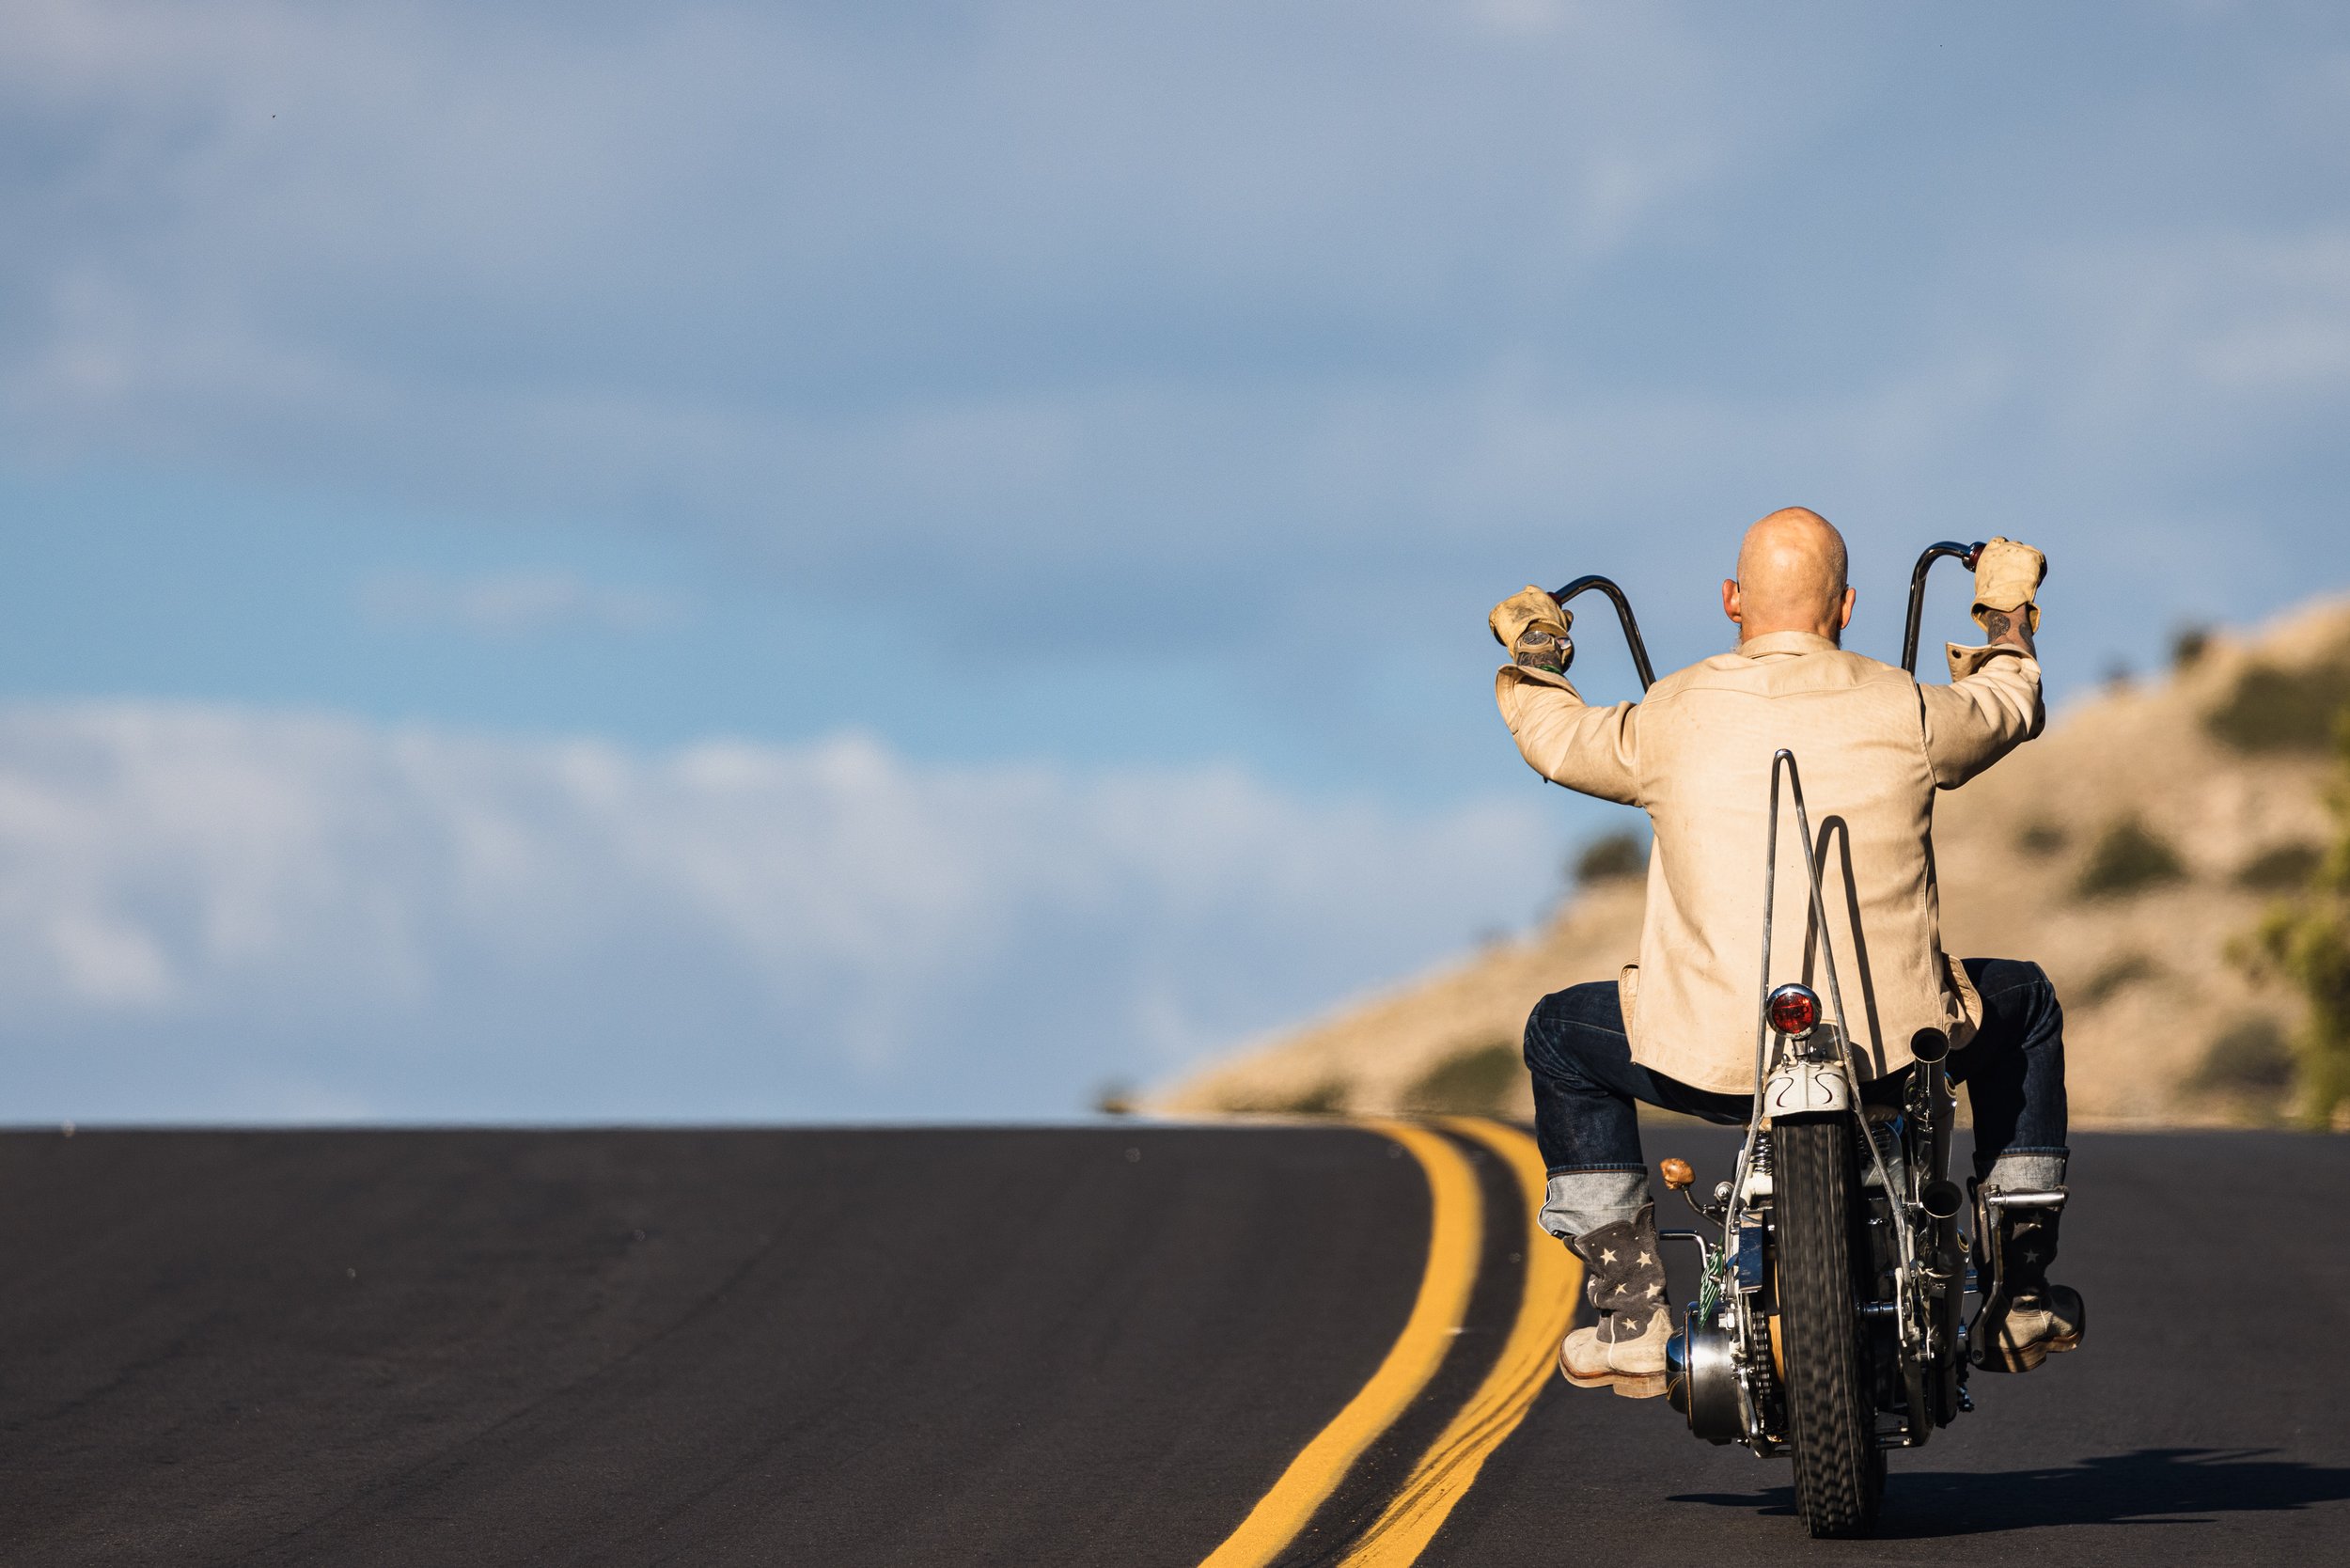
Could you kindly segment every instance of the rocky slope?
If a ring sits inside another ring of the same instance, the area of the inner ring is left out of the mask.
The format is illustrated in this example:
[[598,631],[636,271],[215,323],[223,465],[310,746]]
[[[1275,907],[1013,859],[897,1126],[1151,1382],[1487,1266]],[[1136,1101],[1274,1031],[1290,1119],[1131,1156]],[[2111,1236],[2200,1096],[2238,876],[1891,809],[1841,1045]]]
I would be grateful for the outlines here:
[[[1936,840],[1950,950],[2034,958],[2047,966],[2066,1002],[2070,1095],[2078,1125],[2214,1125],[2276,1116],[2291,1068],[2282,1043],[2298,1017],[2291,993],[2250,978],[2228,950],[2326,840],[2326,717],[2350,691],[2350,604],[2311,607],[2249,637],[2216,636],[2165,679],[2107,688],[2056,713],[2043,736],[1938,805]],[[1165,1113],[1242,1110],[1531,1109],[1514,1047],[1528,1008],[1548,990],[1610,977],[1636,956],[1644,893],[1637,878],[1587,886],[1545,926],[1250,1048],[1151,1097],[1146,1108]]]

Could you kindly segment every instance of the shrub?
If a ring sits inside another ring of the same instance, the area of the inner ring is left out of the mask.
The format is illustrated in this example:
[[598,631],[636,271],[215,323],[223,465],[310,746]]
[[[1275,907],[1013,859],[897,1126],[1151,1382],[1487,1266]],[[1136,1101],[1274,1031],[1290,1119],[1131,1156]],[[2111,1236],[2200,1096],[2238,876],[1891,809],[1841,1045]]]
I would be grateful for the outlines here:
[[2107,899],[2130,896],[2155,886],[2181,880],[2186,875],[2184,864],[2171,847],[2133,816],[2118,820],[2107,826],[2092,848],[2075,886],[2076,895],[2084,899]]
[[2343,645],[2312,665],[2290,668],[2258,662],[2244,669],[2227,697],[2205,716],[2206,727],[2216,737],[2242,751],[2318,751],[2328,745],[2336,715],[2350,706],[2350,645]]
[[1488,1046],[1473,1046],[1454,1053],[1427,1070],[1403,1094],[1404,1108],[1453,1117],[1488,1117],[1501,1108],[1527,1072],[1514,1043],[1496,1042]]
[[1349,1086],[1342,1079],[1330,1079],[1311,1087],[1271,1108],[1302,1115],[1337,1115],[1344,1113],[1349,1096]]
[[2082,1007],[2094,1007],[2131,984],[2152,978],[2159,972],[2156,964],[2144,952],[2133,951],[2123,954],[2108,962],[2079,987],[2076,994]]
[[2038,820],[2026,824],[2018,833],[2016,842],[2020,851],[2032,855],[2044,858],[2061,852],[2069,842],[2069,834],[2060,825],[2045,820]]
[[2200,625],[2189,624],[2179,629],[2174,635],[2170,648],[2172,668],[2183,671],[2198,664],[2209,650],[2211,639],[2209,629]]
[[2256,934],[2266,959],[2299,987],[2311,1008],[2301,1043],[2308,1117],[2313,1125],[2330,1125],[2339,1107],[2350,1099],[2350,922],[2340,889],[2329,889],[2297,906],[2285,904],[2272,910]]
[[1245,1093],[1226,1097],[1222,1107],[1229,1112],[1314,1116],[1344,1114],[1350,1095],[1350,1085],[1342,1078],[1330,1078],[1292,1092]]
[[2319,846],[2304,842],[2291,842],[2271,847],[2255,855],[2235,871],[2234,880],[2238,886],[2254,891],[2296,891],[2309,884],[2324,855]]
[[1599,837],[1583,846],[1573,864],[1573,880],[1583,886],[1644,876],[1647,866],[1647,848],[1640,836],[1628,830]]
[[2260,1016],[2242,1021],[2211,1043],[2190,1081],[2190,1088],[2280,1100],[2293,1085],[2296,1071],[2296,1057],[2282,1028],[2274,1018]]
[[2272,905],[2247,947],[2239,945],[2255,975],[2277,974],[2295,983],[2308,1008],[2297,1043],[2302,1119],[2311,1125],[2350,1131],[2350,713],[2336,725],[2336,778],[2326,798],[2338,825],[2335,842],[2296,896]]
[[1432,1114],[1491,1114],[1500,1109],[1524,1074],[1520,1047],[1511,1043],[1496,1043],[1461,1050],[1435,1064],[1407,1090],[1403,1100],[1407,1109]]

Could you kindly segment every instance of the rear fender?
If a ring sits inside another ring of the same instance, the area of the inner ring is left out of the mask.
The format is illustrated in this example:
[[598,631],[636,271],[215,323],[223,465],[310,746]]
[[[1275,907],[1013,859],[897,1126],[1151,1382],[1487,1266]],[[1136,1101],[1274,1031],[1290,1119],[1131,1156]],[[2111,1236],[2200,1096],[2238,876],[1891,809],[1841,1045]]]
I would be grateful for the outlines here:
[[1773,1119],[1847,1113],[1852,1105],[1851,1080],[1841,1063],[1799,1060],[1783,1060],[1767,1081],[1763,1098],[1765,1115]]

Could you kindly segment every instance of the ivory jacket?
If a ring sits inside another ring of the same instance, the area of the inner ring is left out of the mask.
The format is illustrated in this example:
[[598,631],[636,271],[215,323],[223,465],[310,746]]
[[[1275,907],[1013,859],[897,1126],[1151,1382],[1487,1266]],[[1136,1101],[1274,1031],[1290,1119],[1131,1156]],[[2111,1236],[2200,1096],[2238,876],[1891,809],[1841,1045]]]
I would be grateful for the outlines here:
[[[1821,858],[1826,926],[1852,1042],[1864,1077],[1905,1067],[1913,1032],[1936,1027],[1963,1045],[1982,1021],[1982,1000],[1941,946],[1932,825],[1935,791],[1960,786],[2043,728],[2040,665],[2011,646],[1948,647],[1951,684],[1935,686],[1808,632],[1766,635],[1658,680],[1640,702],[1590,707],[1564,676],[1505,665],[1496,675],[1496,698],[1524,758],[1543,777],[1583,793],[1644,808],[1654,827],[1638,964],[1625,966],[1619,980],[1633,1059],[1700,1090],[1750,1093],[1761,996],[1766,836],[1773,754],[1794,752]],[[1835,1013],[1824,956],[1807,956],[1809,886],[1792,795],[1782,787],[1771,983],[1807,980]]]

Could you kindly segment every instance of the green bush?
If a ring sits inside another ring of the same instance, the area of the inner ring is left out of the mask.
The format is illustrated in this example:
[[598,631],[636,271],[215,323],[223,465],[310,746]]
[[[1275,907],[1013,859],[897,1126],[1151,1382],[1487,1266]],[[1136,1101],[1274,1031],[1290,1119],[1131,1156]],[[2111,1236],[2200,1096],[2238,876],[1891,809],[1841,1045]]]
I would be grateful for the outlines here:
[[1586,844],[1575,857],[1571,870],[1575,884],[1584,886],[1644,876],[1647,866],[1647,848],[1640,836],[1628,830],[1599,837]]
[[2117,820],[2107,827],[2092,848],[2075,886],[2079,898],[2102,900],[2130,896],[2155,886],[2184,880],[2186,870],[2174,850],[2134,816]]
[[2328,746],[2336,715],[2350,706],[2350,644],[2311,665],[2293,668],[2257,662],[2244,670],[2228,696],[2205,716],[2206,727],[2216,737],[2242,751],[2319,751]]
[[2174,669],[2183,671],[2199,663],[2209,649],[2212,635],[2207,628],[2198,625],[2188,625],[2179,629],[2173,635],[2171,646],[2171,662]]
[[2233,945],[2258,979],[2277,975],[2294,983],[2308,1007],[2297,1041],[2297,1081],[2301,1119],[2311,1125],[2350,1132],[2350,711],[2337,722],[2335,779],[2325,798],[2339,830],[2331,850],[2321,859],[2299,893],[2274,903],[2251,935],[2250,943]]
[[2255,855],[2236,870],[2234,880],[2238,886],[2254,891],[2295,891],[2309,885],[2324,855],[2319,846],[2304,842],[2293,842],[2274,846]]
[[1408,1090],[1403,1100],[1407,1109],[1431,1114],[1492,1114],[1501,1109],[1525,1074],[1519,1046],[1507,1043],[1496,1043],[1459,1051],[1438,1062]]
[[2125,987],[2155,976],[2159,971],[2153,960],[2143,952],[2133,951],[2120,955],[2107,963],[2080,986],[2076,994],[2082,1007],[2095,1007]]
[[2296,984],[2309,1003],[2309,1016],[2300,1043],[2304,1065],[2303,1087],[2308,1121],[2318,1126],[2330,1125],[2350,1097],[2350,921],[2340,888],[2329,888],[2298,905],[2283,904],[2272,910],[2256,934],[2268,961]]

